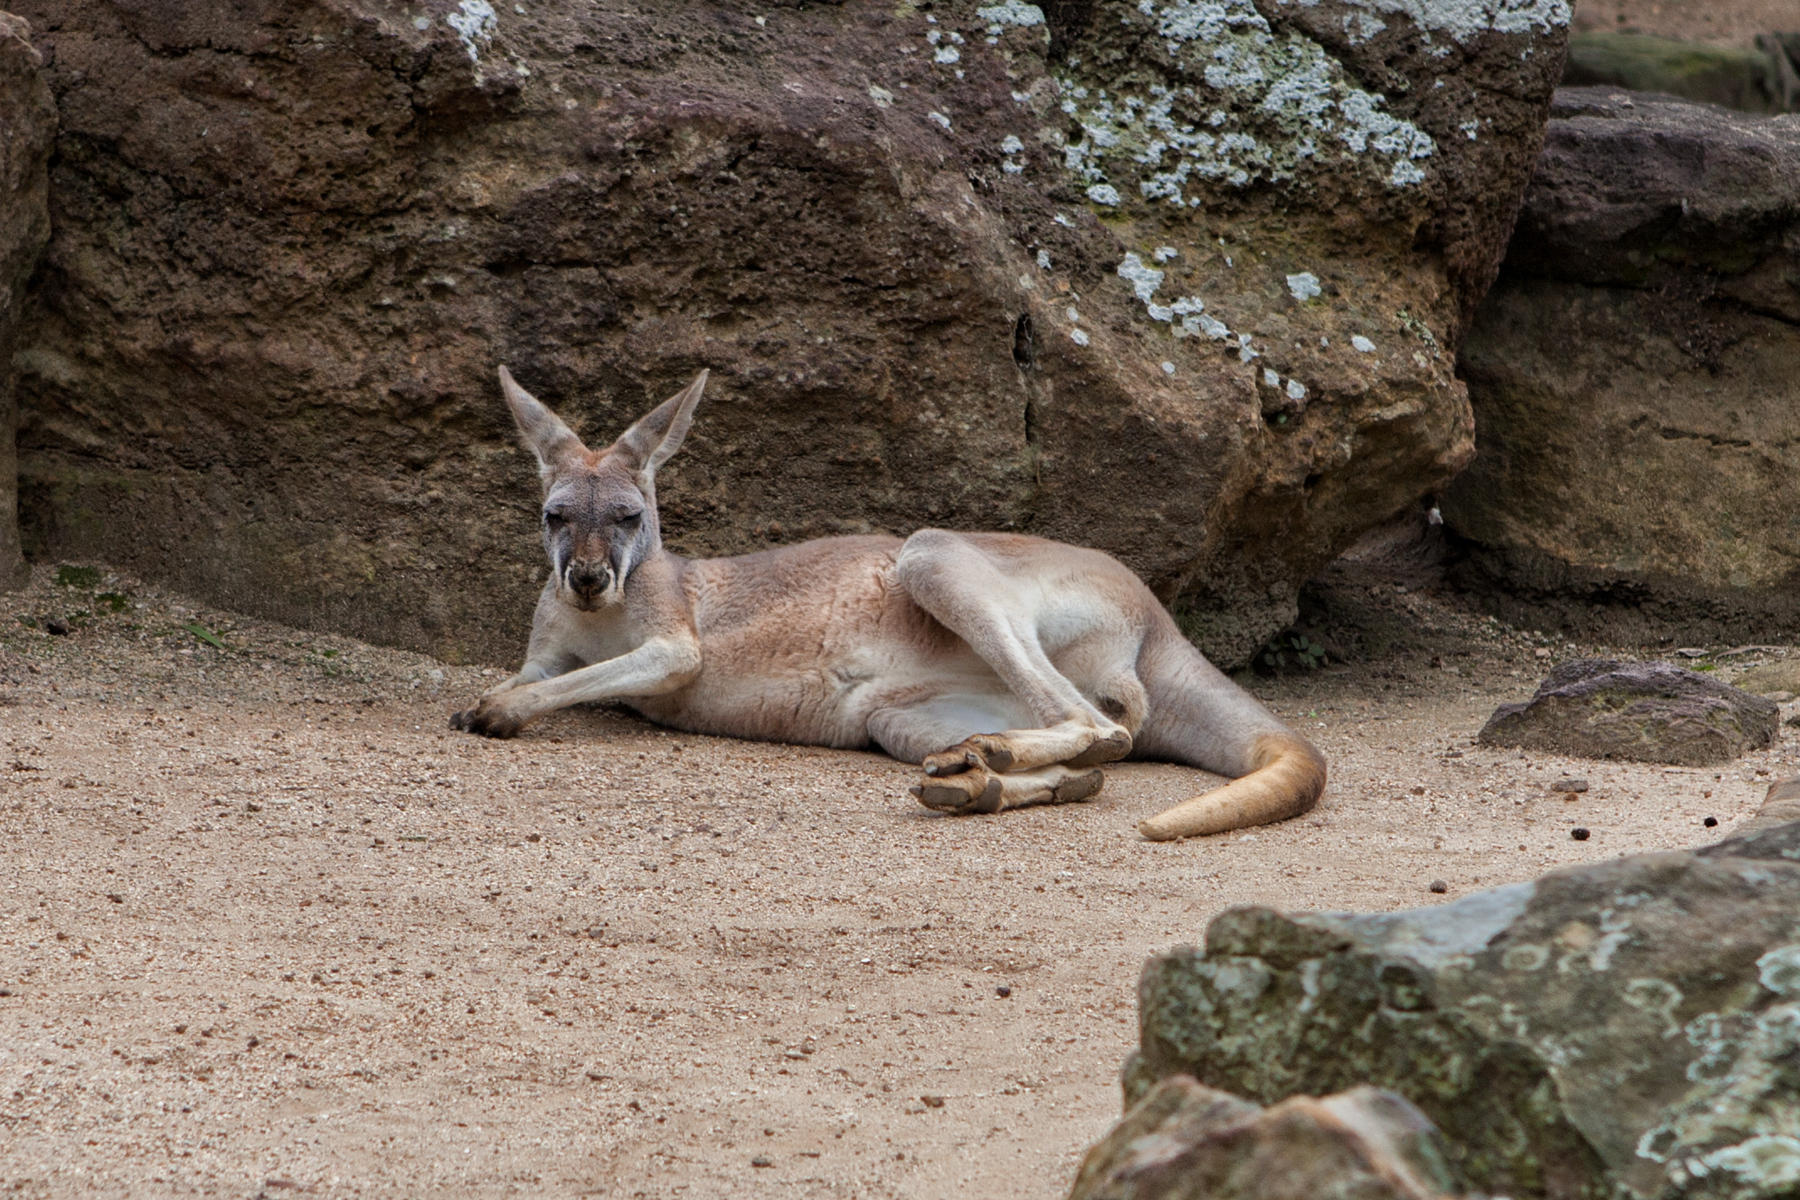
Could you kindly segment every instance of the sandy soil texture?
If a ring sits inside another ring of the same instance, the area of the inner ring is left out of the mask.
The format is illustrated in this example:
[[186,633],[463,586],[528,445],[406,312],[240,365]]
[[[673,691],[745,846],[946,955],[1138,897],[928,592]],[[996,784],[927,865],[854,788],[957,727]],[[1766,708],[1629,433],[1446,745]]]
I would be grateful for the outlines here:
[[1576,0],[1573,27],[1579,31],[1626,31],[1676,39],[1750,47],[1758,34],[1800,31],[1800,7],[1791,0]]
[[[1092,803],[979,818],[940,818],[904,795],[911,771],[878,756],[676,735],[612,711],[570,711],[507,743],[451,733],[445,718],[497,675],[207,610],[107,573],[41,568],[28,592],[0,599],[0,1188],[20,1196],[605,1196],[1059,1197],[1081,1153],[1118,1116],[1117,1068],[1135,1041],[1135,978],[1147,953],[1197,938],[1228,904],[1384,909],[1428,904],[1586,859],[1706,842],[1753,811],[1771,778],[1800,773],[1795,728],[1775,748],[1708,771],[1586,762],[1476,747],[1473,735],[1496,703],[1525,697],[1551,663],[1589,649],[1497,626],[1446,592],[1360,576],[1333,584],[1348,664],[1253,683],[1332,757],[1332,787],[1314,815],[1275,828],[1168,846],[1141,842],[1134,822],[1197,788],[1196,775],[1170,766],[1126,765]],[[1722,672],[1800,651],[1768,646],[1687,659]],[[1551,786],[1567,775],[1589,781],[1571,800]]]

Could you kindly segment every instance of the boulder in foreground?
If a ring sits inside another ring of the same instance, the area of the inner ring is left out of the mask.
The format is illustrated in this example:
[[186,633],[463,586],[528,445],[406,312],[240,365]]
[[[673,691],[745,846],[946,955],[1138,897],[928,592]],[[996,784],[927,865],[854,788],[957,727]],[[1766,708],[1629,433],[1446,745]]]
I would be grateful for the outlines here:
[[1264,1103],[1367,1083],[1406,1096],[1442,1130],[1453,1161],[1470,1188],[1531,1200],[1771,1200],[1800,1191],[1800,821],[1800,784],[1774,787],[1762,818],[1720,843],[1697,850],[1644,855],[1554,872],[1538,880],[1474,894],[1439,907],[1384,914],[1280,914],[1264,908],[1233,909],[1211,923],[1205,949],[1179,949],[1149,962],[1140,985],[1141,1046],[1126,1070],[1126,1101],[1138,1101],[1162,1078],[1184,1073]]
[[1069,1200],[1443,1200],[1455,1189],[1440,1139],[1428,1120],[1405,1100],[1391,1092],[1365,1087],[1326,1097],[1295,1096],[1267,1109],[1177,1075],[1161,1080],[1084,1159]]

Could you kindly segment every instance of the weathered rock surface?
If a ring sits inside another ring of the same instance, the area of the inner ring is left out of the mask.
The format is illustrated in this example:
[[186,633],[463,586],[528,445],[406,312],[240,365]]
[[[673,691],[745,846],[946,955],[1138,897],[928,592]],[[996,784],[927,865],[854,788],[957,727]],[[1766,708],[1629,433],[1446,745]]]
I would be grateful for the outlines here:
[[25,579],[17,519],[17,466],[15,443],[17,411],[12,360],[25,284],[49,235],[46,165],[55,128],[55,109],[39,71],[40,57],[30,42],[30,28],[23,19],[0,10],[0,589],[16,586]]
[[1575,33],[1570,39],[1563,82],[1572,86],[1603,85],[1635,91],[1662,93],[1694,101],[1764,114],[1793,111],[1800,106],[1800,74],[1788,42],[1800,53],[1800,34],[1785,38],[1773,34],[1757,38],[1754,46],[1724,45],[1613,31]]
[[1545,147],[1502,272],[1464,345],[1462,361],[1481,431],[1478,457],[1452,487],[1441,509],[1449,527],[1470,544],[1469,576],[1579,629],[1609,623],[1623,637],[1678,621],[1689,638],[1759,640],[1800,628],[1800,406],[1793,401],[1800,354],[1800,115],[1757,118],[1700,105],[1594,87],[1559,91]]
[[1063,4],[815,5],[487,3],[266,0],[226,7],[30,0],[64,123],[53,179],[60,218],[22,353],[25,529],[38,554],[100,557],[248,610],[460,657],[515,658],[538,573],[532,469],[512,443],[492,378],[497,363],[602,439],[704,365],[715,381],[690,441],[661,487],[670,542],[688,553],[739,551],[813,535],[942,524],[1022,529],[1102,546],[1211,619],[1196,624],[1215,656],[1238,659],[1291,616],[1296,585],[1363,529],[1447,481],[1472,452],[1470,412],[1452,364],[1467,314],[1493,274],[1537,145],[1569,15],[1564,0],[1491,5],[1432,0],[1372,12],[1349,0]]
[[1479,740],[1488,745],[1515,746],[1592,758],[1611,758],[1696,766],[1725,762],[1773,743],[1779,728],[1780,712],[1776,703],[1702,674],[1666,663],[1584,659],[1561,664],[1548,675],[1530,701],[1500,706],[1480,731]]
[[1394,1093],[1366,1087],[1327,1097],[1292,1097],[1267,1109],[1177,1075],[1160,1080],[1084,1158],[1069,1200],[1441,1200],[1456,1190],[1438,1133],[1416,1108]]
[[1428,909],[1385,914],[1280,914],[1261,908],[1234,909],[1212,922],[1205,950],[1181,949],[1150,961],[1140,984],[1142,1044],[1125,1071],[1128,1104],[1145,1095],[1158,1079],[1183,1073],[1262,1102],[1367,1083],[1402,1094],[1437,1124],[1468,1186],[1525,1200],[1772,1200],[1800,1189],[1800,822],[1765,823],[1701,851],[1653,854],[1575,868]]

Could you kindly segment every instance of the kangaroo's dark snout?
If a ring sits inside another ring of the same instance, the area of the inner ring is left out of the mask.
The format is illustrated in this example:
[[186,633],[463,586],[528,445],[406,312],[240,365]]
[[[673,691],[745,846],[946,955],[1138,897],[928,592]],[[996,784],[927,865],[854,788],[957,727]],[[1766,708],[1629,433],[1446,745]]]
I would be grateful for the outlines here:
[[611,585],[613,573],[609,563],[586,560],[571,563],[566,575],[568,586],[584,598],[592,599],[605,592]]

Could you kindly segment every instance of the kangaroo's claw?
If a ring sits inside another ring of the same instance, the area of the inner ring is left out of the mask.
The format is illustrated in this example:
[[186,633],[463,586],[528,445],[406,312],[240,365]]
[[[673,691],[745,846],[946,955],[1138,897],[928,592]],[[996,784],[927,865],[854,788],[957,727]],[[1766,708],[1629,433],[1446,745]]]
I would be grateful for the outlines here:
[[476,707],[454,713],[449,720],[453,729],[491,738],[509,738],[517,735],[525,722],[505,712],[499,705],[492,704],[485,698]]

